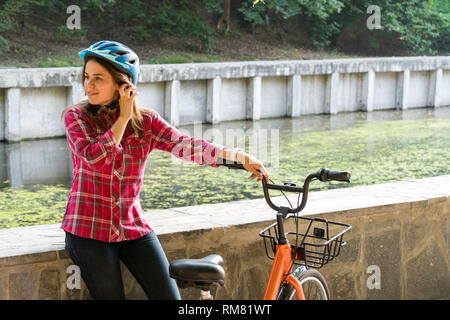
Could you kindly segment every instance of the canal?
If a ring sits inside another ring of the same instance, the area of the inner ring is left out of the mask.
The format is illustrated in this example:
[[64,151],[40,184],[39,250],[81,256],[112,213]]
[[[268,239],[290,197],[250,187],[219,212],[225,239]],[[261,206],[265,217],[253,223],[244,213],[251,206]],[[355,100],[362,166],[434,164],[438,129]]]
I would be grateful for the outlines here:
[[[233,121],[216,124],[194,124],[177,127],[188,134],[231,147],[241,147],[264,162],[274,183],[291,182],[300,184],[308,174],[324,167],[334,170],[345,170],[352,173],[351,184],[337,182],[325,183],[313,182],[310,191],[341,188],[450,174],[450,107],[402,110],[341,113],[334,115],[304,115],[299,118],[274,118],[255,121]],[[66,137],[25,141],[18,143],[0,143],[0,229],[61,222],[72,180],[72,163]],[[258,198],[263,197],[261,185],[254,180],[248,180],[249,172],[204,166],[178,159],[166,152],[155,150],[148,157],[140,200],[144,210],[159,209]]]

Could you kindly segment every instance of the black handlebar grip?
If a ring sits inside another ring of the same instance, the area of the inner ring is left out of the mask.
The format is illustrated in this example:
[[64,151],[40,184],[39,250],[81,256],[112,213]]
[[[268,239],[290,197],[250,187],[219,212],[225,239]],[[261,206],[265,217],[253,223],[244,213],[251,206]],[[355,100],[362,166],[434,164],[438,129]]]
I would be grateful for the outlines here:
[[240,169],[245,170],[244,166],[240,163],[234,163],[232,164],[224,164],[224,166],[228,167],[230,169]]
[[245,170],[245,169],[242,163],[236,161],[232,161],[221,158],[218,158],[217,164],[223,166],[227,167],[230,169],[240,169]]
[[341,181],[350,183],[351,174],[348,172],[330,171],[329,171],[327,175],[328,176],[328,180]]

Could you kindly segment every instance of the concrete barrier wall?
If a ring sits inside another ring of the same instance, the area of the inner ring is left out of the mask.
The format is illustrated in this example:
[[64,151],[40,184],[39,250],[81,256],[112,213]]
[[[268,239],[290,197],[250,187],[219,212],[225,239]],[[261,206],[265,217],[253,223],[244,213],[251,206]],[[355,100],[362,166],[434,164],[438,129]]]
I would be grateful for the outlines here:
[[[296,117],[306,114],[333,114],[346,111],[417,108],[447,106],[450,102],[450,57],[401,57],[391,58],[291,61],[262,61],[155,65],[142,65],[139,83],[139,100],[144,106],[157,110],[173,125],[189,124],[198,121],[213,123],[232,120],[257,119],[276,117]],[[81,82],[81,68],[29,68],[25,69],[0,69],[0,140],[15,141],[26,139],[64,136],[64,125],[58,118],[62,109],[85,98]]]
[[[450,175],[423,179],[310,193],[309,201],[302,214],[351,224],[353,228],[344,239],[347,243],[340,256],[319,270],[326,276],[333,299],[450,299],[450,271]],[[147,212],[147,217],[158,234],[169,260],[184,258],[200,258],[212,253],[223,255],[226,274],[225,286],[217,289],[215,293],[218,299],[260,299],[264,292],[272,261],[266,257],[263,242],[257,233],[274,221],[275,212],[268,207],[264,199],[255,199],[235,202],[160,210]],[[80,289],[68,289],[67,283],[74,272],[67,268],[73,264],[64,249],[64,234],[58,224],[23,228],[0,230],[0,299],[91,299],[83,280]],[[144,299],[146,295],[123,264],[122,268],[127,299]],[[183,299],[197,299],[199,292],[194,289],[182,289]],[[374,286],[375,268],[379,271],[379,287]]]

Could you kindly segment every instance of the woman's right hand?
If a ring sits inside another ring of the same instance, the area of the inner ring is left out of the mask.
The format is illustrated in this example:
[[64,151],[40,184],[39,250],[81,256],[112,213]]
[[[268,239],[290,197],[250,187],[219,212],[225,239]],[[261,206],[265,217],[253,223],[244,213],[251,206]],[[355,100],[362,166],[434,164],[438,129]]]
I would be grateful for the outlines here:
[[132,118],[133,110],[133,104],[135,97],[139,94],[137,91],[135,86],[131,85],[131,86],[127,83],[123,83],[119,88],[119,95],[120,117],[130,120]]

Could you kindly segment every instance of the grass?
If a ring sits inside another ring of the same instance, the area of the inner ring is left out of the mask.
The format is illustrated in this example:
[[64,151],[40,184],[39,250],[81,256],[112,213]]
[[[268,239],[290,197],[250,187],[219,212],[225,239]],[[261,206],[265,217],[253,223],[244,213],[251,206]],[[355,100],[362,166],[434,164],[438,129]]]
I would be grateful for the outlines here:
[[[143,64],[164,64],[199,63],[213,62],[234,61],[247,61],[268,60],[270,59],[262,59],[256,56],[243,56],[236,59],[231,59],[217,55],[213,55],[177,51],[170,53],[149,59],[142,59],[140,63]],[[60,54],[55,56],[38,58],[31,61],[23,62],[10,62],[9,64],[14,66],[17,68],[39,68],[62,67],[82,67],[82,62],[78,55],[71,54],[69,55]],[[340,55],[336,53],[324,54],[326,53],[318,53],[311,55],[309,59],[342,59],[361,58],[358,56],[350,56]],[[280,59],[275,60],[288,60],[287,56],[290,56],[286,53],[279,56]]]
[[[140,63],[143,64],[167,64],[190,63],[220,62],[233,61],[281,60],[342,59],[360,58],[362,56],[346,55],[333,50],[329,51],[316,51],[288,46],[282,47],[270,47],[265,51],[260,48],[258,52],[249,52],[246,54],[233,53],[235,54],[218,54],[196,53],[180,50],[173,50],[165,49],[158,56],[150,58],[142,57]],[[17,68],[39,68],[62,67],[82,67],[82,62],[75,50],[70,50],[66,49],[61,53],[48,56],[47,49],[36,50],[26,45],[19,44],[12,48],[8,57],[4,59],[0,67],[6,68],[9,66],[13,66]],[[58,48],[48,49],[56,53]],[[37,57],[32,59],[23,58],[27,56]]]
[[14,63],[14,66],[18,68],[39,68],[62,67],[81,67],[82,63],[81,59],[77,56],[71,55],[70,56],[61,54],[59,55],[44,58],[40,58],[33,60],[29,62],[20,62]]
[[172,53],[167,54],[148,60],[144,60],[140,63],[145,64],[166,64],[187,63],[195,63],[210,62],[214,62],[223,61],[223,57],[215,55],[201,54],[197,54],[179,51],[175,51]]
[[[170,54],[166,54],[152,59],[145,59],[140,62],[142,64],[166,64],[189,63],[214,62],[223,61],[223,57],[213,55],[201,54],[195,54],[184,52],[175,52]],[[70,55],[71,56],[61,55],[38,59],[26,63],[24,62],[17,63],[15,66],[19,68],[38,68],[61,67],[82,67],[82,61],[78,56]]]

